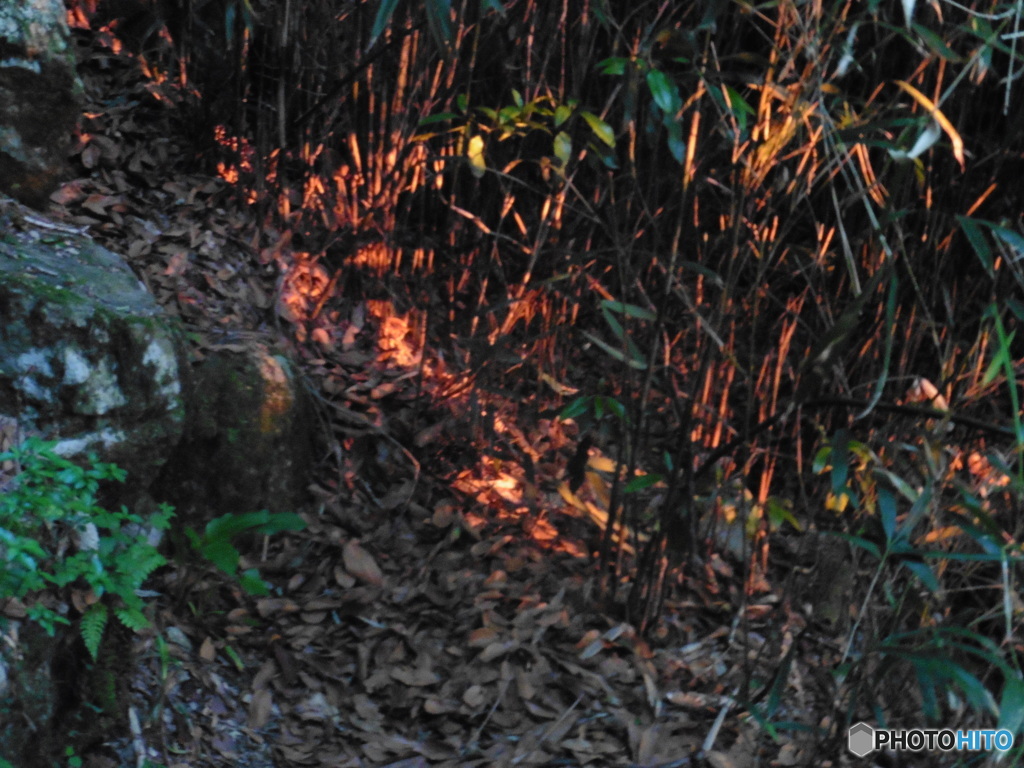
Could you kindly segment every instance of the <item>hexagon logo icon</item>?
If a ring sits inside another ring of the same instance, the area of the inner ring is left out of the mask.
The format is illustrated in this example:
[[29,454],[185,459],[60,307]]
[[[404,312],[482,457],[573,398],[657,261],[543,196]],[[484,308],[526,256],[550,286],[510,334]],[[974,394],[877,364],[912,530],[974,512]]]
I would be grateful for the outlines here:
[[863,722],[858,722],[849,729],[848,734],[848,747],[851,752],[858,757],[862,757],[873,751],[874,736],[874,729],[869,725]]

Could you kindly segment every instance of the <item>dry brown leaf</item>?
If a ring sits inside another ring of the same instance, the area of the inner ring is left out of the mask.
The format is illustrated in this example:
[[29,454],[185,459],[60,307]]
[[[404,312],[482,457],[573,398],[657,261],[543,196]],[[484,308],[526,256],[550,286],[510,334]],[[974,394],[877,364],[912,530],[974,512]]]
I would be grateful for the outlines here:
[[469,648],[483,648],[492,643],[498,636],[498,631],[492,627],[482,627],[472,631],[469,636],[468,641]]
[[373,586],[383,586],[383,573],[373,557],[362,547],[358,540],[352,539],[346,543],[343,549],[343,561],[345,568],[351,575],[364,582]]
[[440,682],[442,678],[435,672],[428,668],[412,668],[400,666],[390,669],[390,676],[394,679],[402,683],[411,687],[422,687],[434,685]]
[[506,641],[494,642],[487,646],[480,654],[478,658],[480,661],[486,663],[503,656],[519,648],[521,644],[515,640],[504,640]]
[[199,657],[205,661],[212,662],[216,656],[216,648],[212,638],[206,636],[201,645],[199,651]]
[[481,707],[486,701],[485,691],[481,685],[472,685],[464,692],[462,699],[465,704],[473,709]]
[[271,691],[266,687],[255,692],[252,697],[249,707],[248,727],[255,729],[261,729],[268,723],[273,709],[273,697]]

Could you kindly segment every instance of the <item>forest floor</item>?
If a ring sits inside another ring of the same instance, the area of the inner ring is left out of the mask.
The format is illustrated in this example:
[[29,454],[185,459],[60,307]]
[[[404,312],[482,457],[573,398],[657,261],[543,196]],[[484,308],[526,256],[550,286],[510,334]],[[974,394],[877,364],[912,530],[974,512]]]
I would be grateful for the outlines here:
[[[54,194],[50,216],[87,228],[98,241],[125,257],[162,304],[186,324],[196,358],[247,333],[289,350],[321,404],[322,448],[303,533],[276,535],[246,556],[273,586],[273,596],[255,599],[220,574],[180,564],[159,576],[155,633],[138,638],[129,688],[129,733],[114,733],[84,755],[87,765],[239,766],[663,766],[846,765],[845,732],[833,723],[834,668],[843,650],[834,637],[811,632],[785,581],[767,578],[750,594],[738,559],[708,558],[698,578],[674,579],[660,627],[644,638],[626,620],[619,593],[602,600],[592,554],[601,531],[564,492],[564,475],[578,438],[572,422],[531,415],[564,405],[556,395],[527,409],[511,397],[474,390],[473,378],[406,316],[352,296],[330,298],[312,324],[295,324],[283,300],[286,279],[324,280],[317,271],[288,272],[288,234],[265,227],[256,207],[222,178],[198,172],[174,87],[159,83],[141,60],[112,52],[101,40],[81,40],[89,103],[73,158],[80,175]],[[481,402],[497,441],[482,440]],[[764,726],[766,720],[800,723],[791,730]],[[584,485],[580,499],[601,490]]]

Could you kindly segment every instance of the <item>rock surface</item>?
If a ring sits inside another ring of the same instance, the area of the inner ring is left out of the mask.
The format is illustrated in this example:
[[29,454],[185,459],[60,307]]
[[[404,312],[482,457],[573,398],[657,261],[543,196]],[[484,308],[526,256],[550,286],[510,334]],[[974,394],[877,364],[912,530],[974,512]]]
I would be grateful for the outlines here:
[[[146,519],[145,499],[176,504],[179,521],[199,529],[215,514],[257,511],[296,511],[304,502],[311,455],[310,411],[298,375],[287,357],[253,336],[229,340],[192,370],[188,362],[183,330],[177,318],[168,317],[121,257],[99,246],[81,231],[48,220],[9,199],[0,197],[0,446],[34,435],[57,441],[56,452],[75,460],[93,452],[102,461],[116,463],[128,472],[128,487],[119,500]],[[77,702],[65,703],[69,687],[87,685],[80,673],[70,672],[81,649],[73,628],[48,638],[17,614],[0,593],[0,764],[14,756],[27,768],[54,763],[35,747],[39,739],[64,744],[65,730],[88,712]]]
[[65,168],[65,157],[73,129],[79,117],[83,88],[76,71],[76,62],[66,21],[66,12],[61,0],[7,0],[0,3],[0,191],[33,206],[41,206],[60,180]]
[[187,394],[189,424],[186,435],[160,481],[156,495],[181,509],[200,510],[204,517],[266,509],[272,512],[295,511],[305,500],[311,448],[310,408],[294,367],[286,356],[273,351],[264,341],[251,338],[228,344],[205,359],[193,372],[192,388]]
[[182,335],[177,323],[168,318],[122,259],[72,229],[27,216],[23,208],[9,202],[0,206],[0,418],[16,421],[23,432],[60,440],[56,451],[70,458],[93,451],[104,461],[115,462],[129,473],[129,483],[142,489],[150,483],[183,433],[185,418],[182,378],[187,375]]
[[60,703],[50,666],[58,652],[59,638],[48,636],[36,625],[5,621],[0,626],[0,702],[0,757],[20,766],[50,766],[56,755],[52,745],[40,742],[40,726],[50,722]]

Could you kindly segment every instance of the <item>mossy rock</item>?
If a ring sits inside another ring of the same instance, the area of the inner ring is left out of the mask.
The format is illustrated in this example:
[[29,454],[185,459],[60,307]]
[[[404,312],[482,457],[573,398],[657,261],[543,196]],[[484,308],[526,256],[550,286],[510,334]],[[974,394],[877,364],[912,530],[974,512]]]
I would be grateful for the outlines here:
[[301,383],[289,358],[261,343],[251,343],[238,350],[216,352],[198,365],[186,398],[188,414],[186,436],[161,480],[159,497],[169,499],[180,510],[200,510],[212,516],[266,509],[272,512],[293,511],[305,501],[311,458],[311,412]]

